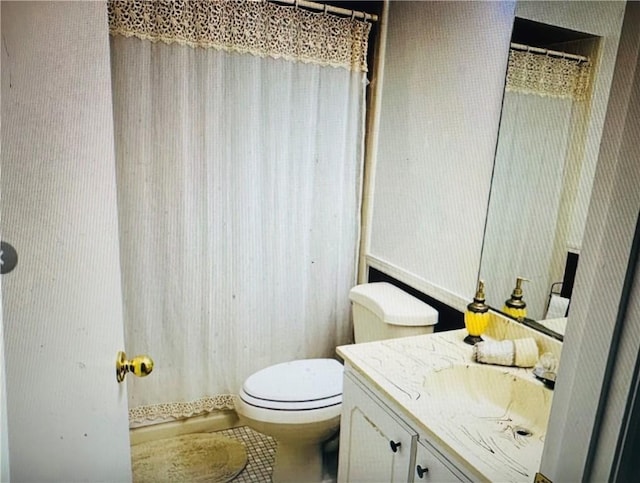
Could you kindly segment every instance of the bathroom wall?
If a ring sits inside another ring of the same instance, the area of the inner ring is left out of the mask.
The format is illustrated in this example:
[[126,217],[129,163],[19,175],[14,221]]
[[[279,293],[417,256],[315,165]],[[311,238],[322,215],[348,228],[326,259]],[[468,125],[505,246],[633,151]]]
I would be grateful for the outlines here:
[[[553,481],[607,481],[616,455],[618,437],[624,429],[624,415],[628,395],[638,363],[640,339],[640,296],[638,289],[640,274],[637,257],[638,244],[640,207],[640,143],[640,29],[640,2],[628,2],[622,32],[599,151],[591,205],[588,214],[580,263],[577,273],[562,356],[540,471]],[[586,467],[590,456],[595,456],[591,465]]]
[[2,299],[5,351],[9,456],[12,481],[126,481],[130,479],[126,387],[115,382],[115,352],[124,349],[120,277],[109,50],[106,10],[103,2],[4,2],[0,3],[2,22],[2,161],[1,198],[2,237],[16,247],[20,259],[14,271],[2,276]]
[[514,2],[390,2],[378,140],[375,156],[375,175],[368,245],[365,251],[370,265],[461,311],[474,292],[478,273],[506,68],[507,56],[515,6]]

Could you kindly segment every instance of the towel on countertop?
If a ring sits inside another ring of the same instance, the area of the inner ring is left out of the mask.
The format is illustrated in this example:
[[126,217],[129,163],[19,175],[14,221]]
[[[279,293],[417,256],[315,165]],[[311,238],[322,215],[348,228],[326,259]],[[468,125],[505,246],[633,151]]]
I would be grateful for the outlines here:
[[479,363],[503,365],[506,366],[533,367],[537,362],[539,354],[537,344],[533,338],[525,338],[521,339],[496,341],[483,341],[475,344],[474,348],[473,359]]

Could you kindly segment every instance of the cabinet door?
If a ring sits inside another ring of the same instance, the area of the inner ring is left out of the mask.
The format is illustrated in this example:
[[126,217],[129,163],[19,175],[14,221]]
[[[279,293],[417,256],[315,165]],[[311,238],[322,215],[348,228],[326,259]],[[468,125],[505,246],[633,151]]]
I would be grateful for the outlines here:
[[357,382],[349,374],[345,374],[343,393],[343,404],[341,428],[338,481],[346,483],[367,482],[410,482],[414,462],[417,434],[392,414],[389,409],[379,403]]
[[415,464],[413,467],[413,482],[430,482],[434,483],[449,482],[459,482],[461,481],[436,455],[432,449],[419,442],[417,446]]

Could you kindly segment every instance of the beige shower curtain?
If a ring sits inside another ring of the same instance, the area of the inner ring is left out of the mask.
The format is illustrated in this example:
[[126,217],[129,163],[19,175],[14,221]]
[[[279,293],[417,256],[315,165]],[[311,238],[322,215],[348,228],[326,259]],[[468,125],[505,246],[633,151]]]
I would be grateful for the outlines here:
[[336,345],[348,342],[351,336],[348,291],[355,282],[355,266],[358,241],[367,39],[369,23],[262,2],[111,2],[110,17],[122,271],[124,291],[127,351],[153,354],[156,364],[153,375],[129,386],[131,424],[181,417],[233,406],[233,396],[247,375],[268,365],[297,358],[332,357]]

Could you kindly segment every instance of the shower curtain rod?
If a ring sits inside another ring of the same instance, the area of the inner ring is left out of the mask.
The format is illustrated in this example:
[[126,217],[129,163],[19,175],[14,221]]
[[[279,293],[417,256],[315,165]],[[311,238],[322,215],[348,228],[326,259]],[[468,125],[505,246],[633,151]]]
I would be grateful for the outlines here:
[[551,50],[540,48],[512,42],[510,46],[512,49],[525,51],[557,57],[565,58],[578,61],[579,62],[587,61],[590,59],[588,57]]
[[347,16],[354,18],[361,18],[366,21],[378,22],[378,17],[377,15],[364,12],[346,9],[340,7],[303,0],[267,0],[276,3],[292,5],[298,7],[302,7],[307,9],[332,13]]

